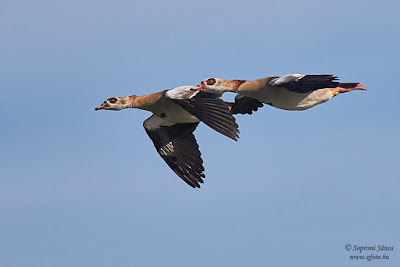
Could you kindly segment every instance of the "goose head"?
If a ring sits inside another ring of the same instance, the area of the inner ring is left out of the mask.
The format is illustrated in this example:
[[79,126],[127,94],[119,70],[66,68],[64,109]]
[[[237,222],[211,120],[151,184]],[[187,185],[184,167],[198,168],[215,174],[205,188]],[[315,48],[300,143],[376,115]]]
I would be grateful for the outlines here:
[[102,104],[95,108],[96,111],[101,109],[118,111],[126,108],[130,108],[134,106],[134,103],[137,97],[136,95],[132,95],[134,96],[116,97],[109,98],[102,103]]
[[232,87],[229,81],[217,78],[208,78],[200,83],[198,86],[192,88],[192,90],[199,90],[209,92],[220,93],[227,92],[232,90]]
[[236,92],[240,86],[241,85],[245,82],[247,81],[243,80],[227,80],[216,78],[209,78],[199,83],[201,84],[197,86],[192,88],[192,90],[200,90],[213,93]]

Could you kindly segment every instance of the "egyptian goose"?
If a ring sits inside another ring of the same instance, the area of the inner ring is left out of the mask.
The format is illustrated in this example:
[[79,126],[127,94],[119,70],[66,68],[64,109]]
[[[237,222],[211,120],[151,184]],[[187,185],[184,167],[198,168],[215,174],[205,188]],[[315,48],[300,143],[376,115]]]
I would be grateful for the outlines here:
[[250,114],[262,107],[264,103],[280,109],[289,110],[304,110],[327,101],[336,95],[354,90],[366,90],[366,87],[359,83],[339,83],[338,78],[332,75],[314,75],[289,74],[278,77],[267,77],[258,79],[253,81],[241,80],[227,80],[215,78],[210,78],[203,81],[199,86],[192,88],[192,90],[200,90],[208,92],[220,94],[224,92],[236,92],[235,103],[228,103],[233,114]]
[[192,86],[182,86],[176,88],[142,96],[135,95],[122,97],[113,97],[106,100],[94,110],[121,110],[127,108],[135,108],[150,111],[154,114],[144,121],[144,127],[148,135],[152,141],[157,151],[170,168],[184,181],[189,185],[195,188],[200,188],[199,183],[203,183],[204,173],[204,169],[199,148],[193,133],[200,121],[204,122],[208,126],[233,140],[237,140],[239,131],[238,127],[225,102],[221,100],[219,95],[215,94],[191,90]]

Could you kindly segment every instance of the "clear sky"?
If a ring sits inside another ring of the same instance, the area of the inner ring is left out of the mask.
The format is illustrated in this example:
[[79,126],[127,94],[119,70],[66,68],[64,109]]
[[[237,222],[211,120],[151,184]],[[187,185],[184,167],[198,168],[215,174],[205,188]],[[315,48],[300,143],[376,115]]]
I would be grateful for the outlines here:
[[[399,94],[400,1],[320,1],[210,1],[171,0],[167,1],[104,1],[84,0],[54,1],[47,0],[21,1],[1,0],[0,5],[0,78],[1,101],[0,208],[0,266],[365,266],[366,260],[350,260],[350,255],[384,255],[376,251],[346,251],[345,246],[393,246],[389,260],[370,260],[368,266],[400,266],[400,178],[399,171],[400,145]],[[239,142],[234,142],[201,124],[195,132],[204,160],[206,179],[201,189],[192,189],[179,179],[160,158],[141,125],[150,113],[138,110],[126,110],[119,112],[94,111],[95,107],[108,97],[150,93],[183,85],[195,85],[205,78],[252,79],[289,73],[336,74],[344,82],[360,82],[369,88],[367,92],[357,91],[342,95],[304,112],[283,111],[267,106],[251,116],[237,116],[241,132]]]

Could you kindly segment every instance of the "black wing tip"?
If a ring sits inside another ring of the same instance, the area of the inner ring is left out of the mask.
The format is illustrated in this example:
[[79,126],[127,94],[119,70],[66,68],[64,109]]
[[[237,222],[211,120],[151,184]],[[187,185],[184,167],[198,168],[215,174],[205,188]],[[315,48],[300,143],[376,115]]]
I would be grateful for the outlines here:
[[[186,181],[185,182],[186,184],[193,188],[198,189],[196,188],[201,188],[200,184],[198,183],[190,183]],[[201,181],[200,183],[202,183]]]
[[339,77],[334,75],[335,74],[331,74],[327,76],[328,80],[330,78],[332,82],[335,81],[337,81],[341,79]]
[[239,136],[238,135],[234,136],[226,136],[233,140],[237,142],[239,138]]
[[240,97],[242,98],[235,99],[235,103],[233,105],[231,109],[231,113],[234,114],[247,114],[251,115],[254,112],[258,111],[258,109],[263,107],[264,103],[261,102],[256,99],[248,97]]
[[205,177],[204,173],[201,173],[199,176],[195,177],[190,177],[178,175],[183,181],[193,188],[201,188],[200,184],[204,184],[204,180],[200,177],[206,178]]
[[200,188],[200,183],[203,184],[204,182],[203,178],[205,178],[205,174],[202,172],[205,170],[203,170],[199,173],[195,173],[183,172],[178,169],[180,168],[175,168],[171,166],[169,167],[174,171],[176,175],[180,178],[187,184],[193,188]]
[[222,128],[218,125],[211,124],[209,123],[204,123],[206,124],[211,128],[216,131],[225,136],[235,141],[238,141],[240,132],[238,128],[238,126],[235,122],[235,125],[231,125],[231,126],[226,128]]

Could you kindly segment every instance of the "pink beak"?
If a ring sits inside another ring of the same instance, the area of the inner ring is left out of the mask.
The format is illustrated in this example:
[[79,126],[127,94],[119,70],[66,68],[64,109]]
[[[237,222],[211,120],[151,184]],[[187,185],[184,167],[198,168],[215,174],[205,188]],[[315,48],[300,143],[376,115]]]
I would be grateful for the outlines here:
[[104,109],[109,106],[108,105],[108,104],[105,100],[101,105],[95,108],[95,111],[99,110]]
[[192,87],[191,90],[205,90],[206,88],[203,81],[202,83],[201,81],[201,84],[195,87]]

